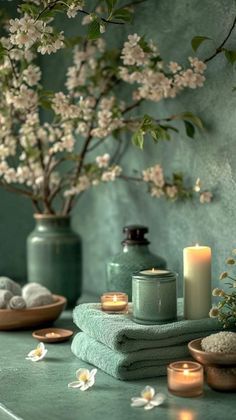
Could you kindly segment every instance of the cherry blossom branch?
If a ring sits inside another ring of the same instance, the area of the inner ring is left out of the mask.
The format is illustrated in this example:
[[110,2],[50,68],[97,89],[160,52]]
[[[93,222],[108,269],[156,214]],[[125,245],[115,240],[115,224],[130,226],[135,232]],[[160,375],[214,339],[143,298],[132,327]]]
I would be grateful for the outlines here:
[[[55,0],[44,8],[39,14],[36,18],[35,21],[39,20],[42,15],[48,10],[53,10],[54,8],[57,4],[62,4],[68,7],[68,5],[64,2],[60,0]],[[103,17],[100,17],[101,20],[106,23],[111,24],[120,25],[122,25],[126,22],[119,22],[107,19]],[[89,15],[87,16],[91,15],[91,13],[87,11],[82,9],[78,9],[77,12],[82,14]],[[141,1],[133,2],[129,5],[131,6],[133,4],[140,3],[146,0],[139,0]],[[127,7],[129,6],[125,6],[123,7]]]
[[223,48],[225,44],[228,40],[231,35],[231,34],[234,29],[236,25],[236,17],[235,15],[233,22],[227,35],[220,45],[216,49],[214,53],[203,61],[206,63],[209,62],[211,60],[217,56],[217,55],[221,53]]

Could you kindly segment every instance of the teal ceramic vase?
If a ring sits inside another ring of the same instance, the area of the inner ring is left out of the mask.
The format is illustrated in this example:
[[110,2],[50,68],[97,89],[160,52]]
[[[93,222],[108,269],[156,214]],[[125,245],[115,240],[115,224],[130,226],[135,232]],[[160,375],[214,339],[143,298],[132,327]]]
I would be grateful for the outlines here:
[[35,228],[29,236],[27,240],[27,262],[28,282],[36,282],[41,284],[48,288],[52,293],[65,296],[67,299],[69,308],[74,306],[78,298],[81,294],[82,282],[82,255],[81,242],[79,236],[71,229],[69,216],[46,215],[36,214],[35,216],[36,224]]
[[166,269],[166,262],[163,258],[151,253],[148,246],[150,242],[146,239],[145,234],[148,233],[148,227],[137,225],[123,227],[123,231],[126,235],[126,237],[122,243],[123,247],[122,251],[117,255],[115,255],[107,265],[107,291],[117,291],[127,293],[130,302],[132,298],[132,274],[143,269],[152,268]]

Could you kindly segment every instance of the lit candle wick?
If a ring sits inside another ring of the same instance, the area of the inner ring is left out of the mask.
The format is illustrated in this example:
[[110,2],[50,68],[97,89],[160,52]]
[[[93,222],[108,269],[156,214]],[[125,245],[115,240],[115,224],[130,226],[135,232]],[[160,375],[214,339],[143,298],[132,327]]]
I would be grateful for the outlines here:
[[114,295],[113,298],[113,302],[117,302],[117,295]]
[[155,268],[152,268],[152,272],[156,271],[155,270]]

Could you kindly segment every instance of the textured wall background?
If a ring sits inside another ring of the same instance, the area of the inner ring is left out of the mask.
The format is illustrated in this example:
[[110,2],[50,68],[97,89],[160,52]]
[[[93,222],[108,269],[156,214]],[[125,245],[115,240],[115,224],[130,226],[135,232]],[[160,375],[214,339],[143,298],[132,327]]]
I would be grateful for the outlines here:
[[[215,199],[211,205],[201,205],[195,202],[174,204],[158,199],[153,199],[145,192],[145,188],[119,181],[109,186],[102,186],[84,194],[73,213],[73,225],[83,238],[84,252],[84,289],[100,293],[105,287],[105,261],[120,249],[122,226],[131,223],[141,223],[149,226],[152,250],[167,259],[169,267],[180,273],[179,292],[182,288],[182,248],[197,243],[211,246],[213,253],[213,283],[218,284],[218,275],[224,268],[224,261],[232,247],[236,247],[235,229],[236,181],[236,161],[235,146],[236,120],[235,115],[236,93],[231,90],[236,85],[235,70],[221,54],[210,62],[206,74],[207,80],[203,88],[186,92],[174,100],[168,100],[154,106],[150,105],[149,110],[153,115],[158,117],[188,110],[200,116],[205,122],[206,130],[198,134],[194,140],[188,139],[183,131],[170,142],[157,145],[147,142],[143,152],[131,146],[121,162],[126,171],[131,173],[132,169],[141,169],[158,162],[162,164],[167,175],[174,171],[183,171],[192,182],[199,176],[207,187],[214,191]],[[225,36],[233,20],[236,10],[234,0],[150,0],[139,6],[133,26],[119,28],[111,27],[106,35],[108,42],[114,45],[120,46],[128,33],[145,34],[159,43],[161,54],[165,60],[176,60],[185,64],[189,55],[193,55],[190,43],[191,38],[196,35],[205,35],[214,38],[218,45]],[[33,227],[32,212],[30,205],[25,199],[0,191],[1,204],[0,209],[0,274],[8,275],[20,281],[25,281],[25,239]],[[42,61],[45,85],[51,89],[60,89],[64,82],[64,67],[70,60],[69,52],[61,53],[56,56]],[[209,54],[210,42],[199,49],[199,56],[203,58]],[[79,25],[67,20],[67,28],[71,33],[75,33]],[[228,44],[229,48],[235,49],[236,29]],[[7,1],[2,1],[0,6],[7,5]],[[128,136],[123,142],[129,142]],[[10,4],[13,10],[15,5]]]

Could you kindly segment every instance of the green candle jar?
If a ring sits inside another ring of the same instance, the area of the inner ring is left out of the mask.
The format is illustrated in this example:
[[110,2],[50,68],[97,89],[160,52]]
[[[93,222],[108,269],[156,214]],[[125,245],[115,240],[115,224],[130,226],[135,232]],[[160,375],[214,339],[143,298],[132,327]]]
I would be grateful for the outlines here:
[[133,314],[133,320],[138,323],[143,324],[156,324],[169,322],[175,320],[177,317],[177,306],[176,283],[177,274],[170,271],[154,269],[144,270],[132,275],[132,292]]

